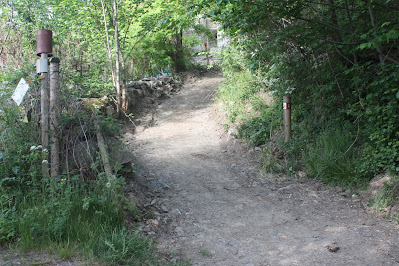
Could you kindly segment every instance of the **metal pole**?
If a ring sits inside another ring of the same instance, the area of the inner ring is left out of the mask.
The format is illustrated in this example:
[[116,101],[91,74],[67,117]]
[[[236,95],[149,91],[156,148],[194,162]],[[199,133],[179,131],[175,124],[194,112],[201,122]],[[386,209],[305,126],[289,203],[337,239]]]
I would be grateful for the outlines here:
[[284,142],[287,143],[291,138],[291,97],[289,96],[284,96],[283,99],[284,120]]
[[59,176],[60,172],[59,142],[59,127],[60,105],[60,97],[59,74],[59,63],[60,59],[55,57],[50,60],[50,119],[51,141],[51,177],[55,177]]
[[[48,158],[49,138],[48,132],[49,122],[49,81],[48,76],[49,76],[47,72],[43,72],[41,75],[41,123],[40,121],[41,129],[41,140],[43,149],[42,154],[42,171],[44,176],[49,176]],[[41,53],[41,59],[48,61],[48,53]]]

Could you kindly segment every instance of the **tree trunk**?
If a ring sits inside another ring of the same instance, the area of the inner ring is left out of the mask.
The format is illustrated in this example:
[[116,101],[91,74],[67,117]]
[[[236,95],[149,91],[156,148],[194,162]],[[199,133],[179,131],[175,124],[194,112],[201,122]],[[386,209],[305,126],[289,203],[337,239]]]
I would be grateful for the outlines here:
[[[348,2],[348,0],[345,0],[345,5],[347,17],[350,24],[351,33],[354,34],[355,31],[353,25],[352,17],[350,13]],[[354,64],[357,64],[358,62],[358,57],[355,51],[353,54],[353,58]],[[352,38],[352,42],[354,40],[353,36]]]
[[175,39],[175,49],[176,49],[174,58],[175,68],[177,72],[180,72],[186,70],[184,62],[183,49],[183,31],[176,28]]
[[[116,95],[118,95],[116,81],[116,71],[115,71],[113,59],[111,46],[109,37],[108,32],[108,25],[106,13],[106,9],[104,0],[101,0],[102,8],[104,23],[105,30],[106,36],[105,45],[108,55],[109,60],[111,67],[111,71],[113,84],[115,88]],[[117,112],[119,114],[118,104],[116,104]]]
[[116,80],[115,84],[116,92],[117,112],[118,116],[120,115],[121,107],[121,96],[120,75],[120,56],[119,41],[118,20],[118,9],[117,0],[113,0],[113,14],[114,32],[115,46],[115,50],[116,56],[115,54],[116,59],[115,66],[115,80]]
[[[329,0],[330,6],[331,4],[330,9],[331,21],[334,26],[338,28],[339,28],[338,18],[337,15],[336,10],[334,6],[335,6],[334,0]],[[339,31],[335,31],[334,36],[336,42],[340,43],[342,42],[342,38],[340,33]]]
[[[372,26],[375,30],[377,28],[373,11],[372,3],[370,1],[369,6],[369,8],[368,8],[370,16]],[[381,47],[379,46],[378,45],[376,49],[377,51],[380,63],[384,63],[384,57],[382,53]]]
[[[127,76],[127,70],[124,57],[123,58],[123,53],[120,52],[120,56],[121,60],[120,59],[121,67],[121,72],[120,74],[122,82],[121,83],[121,107],[123,111],[126,111],[127,109],[127,94],[126,90]],[[119,45],[120,45],[119,41],[118,44]],[[121,50],[120,47],[119,50]]]
[[130,72],[131,70],[130,75],[131,80],[135,79],[134,78],[134,59],[131,59],[131,67]]

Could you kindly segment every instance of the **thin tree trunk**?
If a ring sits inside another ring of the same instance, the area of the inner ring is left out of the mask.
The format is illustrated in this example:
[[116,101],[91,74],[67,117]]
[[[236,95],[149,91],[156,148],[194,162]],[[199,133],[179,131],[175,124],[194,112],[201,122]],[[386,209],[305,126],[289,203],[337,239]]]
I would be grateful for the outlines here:
[[[330,6],[331,4],[330,10],[331,20],[334,26],[337,26],[335,27],[339,28],[338,19],[335,7],[334,7],[335,5],[334,0],[329,0]],[[337,42],[342,42],[342,38],[340,32],[338,31],[337,30],[334,34]]]
[[130,72],[131,70],[130,74],[130,78],[133,79],[134,79],[134,65],[135,67],[134,63],[134,59],[131,59],[131,67]]
[[118,116],[120,115],[121,103],[121,96],[120,75],[120,56],[119,41],[118,20],[118,9],[117,0],[113,0],[113,14],[114,32],[115,46],[115,50],[116,56],[115,54],[116,59],[115,66],[115,77],[116,83],[115,81],[116,94],[117,108],[117,112]]
[[[127,70],[124,57],[123,58],[123,53],[122,53],[120,48],[119,48],[121,60],[120,59],[121,67],[121,78],[122,82],[121,87],[121,107],[123,111],[126,111],[127,109],[127,93],[126,89],[127,77]],[[118,44],[119,45],[120,45],[119,41]]]
[[[376,24],[373,9],[372,4],[370,1],[368,9],[369,11],[372,26],[375,30],[377,28]],[[384,63],[384,57],[382,53],[381,47],[379,46],[378,45],[376,49],[377,51],[380,63]]]
[[113,60],[112,51],[110,43],[110,41],[108,33],[108,24],[107,20],[105,4],[104,0],[101,0],[102,8],[104,23],[105,30],[106,34],[106,38],[105,45],[108,55],[109,60],[111,67],[111,71],[113,84],[116,89],[116,77],[114,65]]
[[[349,21],[352,34],[354,33],[354,29],[353,24],[352,17],[350,13],[348,2],[348,0],[345,0],[345,5],[348,21]],[[355,51],[353,54],[354,65],[355,64],[359,63],[358,62],[358,57]],[[353,42],[353,37],[352,40]]]

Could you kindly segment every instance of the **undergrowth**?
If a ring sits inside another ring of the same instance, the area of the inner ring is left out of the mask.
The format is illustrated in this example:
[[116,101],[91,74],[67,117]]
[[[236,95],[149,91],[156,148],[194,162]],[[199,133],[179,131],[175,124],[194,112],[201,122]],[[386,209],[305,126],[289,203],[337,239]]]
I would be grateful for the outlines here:
[[[124,197],[123,190],[124,179],[119,177],[109,182],[102,172],[101,160],[98,154],[94,152],[88,169],[79,171],[72,162],[68,162],[68,158],[73,162],[72,152],[78,142],[84,142],[85,146],[89,144],[88,138],[95,136],[91,130],[90,115],[80,111],[63,113],[63,122],[68,137],[62,139],[62,146],[68,149],[71,155],[62,159],[63,173],[58,177],[49,178],[42,175],[41,167],[43,147],[37,144],[38,136],[34,124],[23,121],[22,108],[17,108],[6,100],[10,95],[5,93],[1,95],[0,131],[0,245],[24,252],[40,250],[56,253],[62,259],[76,258],[85,260],[104,262],[108,265],[142,265],[157,264],[154,258],[155,246],[151,240],[145,238],[133,228],[126,226],[124,218],[124,211],[137,212]],[[101,124],[105,132],[115,131],[118,126],[112,118],[102,120]],[[81,167],[83,159],[79,158]]]
[[[391,175],[391,177],[389,181],[385,181],[382,187],[377,193],[373,201],[372,207],[378,211],[381,211],[389,207],[394,206],[398,206],[399,202],[399,180],[398,176]],[[392,218],[393,218],[399,222],[399,212],[394,214]]]
[[[251,146],[262,146],[262,164],[266,172],[280,172],[288,174],[304,169],[309,177],[321,179],[327,184],[349,188],[357,188],[364,187],[372,176],[368,170],[364,168],[364,148],[363,144],[368,137],[360,130],[361,124],[359,120],[352,122],[346,114],[349,112],[326,110],[319,107],[319,97],[328,97],[332,91],[330,76],[318,81],[326,84],[320,86],[319,95],[312,95],[313,82],[307,79],[316,73],[325,72],[327,68],[326,61],[315,58],[311,60],[303,61],[303,54],[295,52],[283,54],[272,58],[268,66],[257,67],[252,64],[251,56],[242,50],[231,48],[221,54],[221,68],[227,79],[218,90],[218,99],[222,104],[229,120],[231,126],[236,126],[238,130],[236,136],[246,142]],[[292,138],[288,143],[284,143],[282,136],[283,122],[282,95],[292,94]],[[295,80],[293,75],[302,76],[302,80]],[[343,101],[332,97],[331,101]],[[290,62],[289,67],[285,66],[285,62]]]

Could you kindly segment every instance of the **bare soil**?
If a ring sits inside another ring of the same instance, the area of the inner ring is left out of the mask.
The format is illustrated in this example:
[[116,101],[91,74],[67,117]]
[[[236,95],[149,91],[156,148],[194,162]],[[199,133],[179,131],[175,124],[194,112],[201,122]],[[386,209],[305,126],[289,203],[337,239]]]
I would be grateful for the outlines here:
[[260,153],[225,134],[218,115],[218,107],[211,96],[224,78],[217,74],[211,73],[186,83],[179,93],[166,100],[148,117],[144,118],[134,134],[130,131],[125,134],[126,141],[135,151],[140,166],[136,178],[146,182],[151,191],[146,206],[153,206],[155,211],[152,218],[143,223],[143,231],[154,236],[160,249],[171,253],[175,259],[189,259],[193,265],[399,265],[399,226],[395,223],[368,213],[364,204],[359,198],[338,188],[332,188],[312,179],[263,175],[259,168]]

